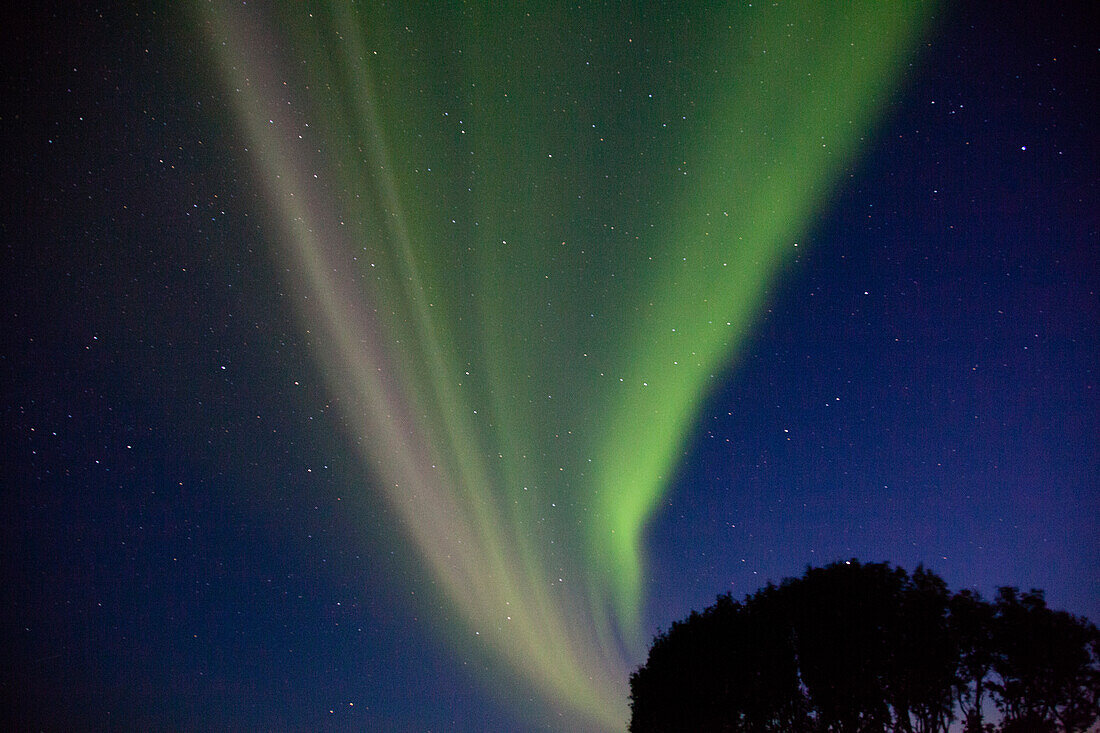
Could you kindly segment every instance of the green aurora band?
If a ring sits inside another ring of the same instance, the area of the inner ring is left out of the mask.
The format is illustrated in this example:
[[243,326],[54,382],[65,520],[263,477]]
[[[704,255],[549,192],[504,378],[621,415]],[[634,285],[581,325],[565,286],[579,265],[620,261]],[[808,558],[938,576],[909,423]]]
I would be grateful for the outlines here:
[[874,125],[931,14],[927,3],[737,3],[700,10],[692,3],[604,9],[517,3],[277,3],[268,9],[216,0],[195,7],[280,228],[280,256],[300,297],[302,317],[377,486],[399,515],[436,583],[458,612],[451,636],[495,661],[502,694],[516,694],[515,677],[574,729],[623,729],[628,671],[644,651],[641,623],[644,531],[673,473],[707,390],[728,372],[773,280]]

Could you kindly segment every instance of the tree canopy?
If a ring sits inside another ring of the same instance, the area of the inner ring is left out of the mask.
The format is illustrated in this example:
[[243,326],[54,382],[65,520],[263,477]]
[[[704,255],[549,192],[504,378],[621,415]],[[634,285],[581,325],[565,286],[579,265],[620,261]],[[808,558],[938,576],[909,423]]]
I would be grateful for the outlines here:
[[[942,578],[920,566],[912,574],[886,563],[861,563],[854,560],[806,570],[802,577],[771,584],[738,602],[728,593],[655,637],[646,662],[631,677],[631,733],[690,731],[845,733],[892,731],[899,733],[945,733],[952,722],[960,719],[967,733],[1081,732],[1100,721],[1100,632],[1089,620],[1047,608],[1042,591],[1003,587],[991,602],[969,589],[951,594]],[[999,712],[996,723],[985,720],[992,708]]]

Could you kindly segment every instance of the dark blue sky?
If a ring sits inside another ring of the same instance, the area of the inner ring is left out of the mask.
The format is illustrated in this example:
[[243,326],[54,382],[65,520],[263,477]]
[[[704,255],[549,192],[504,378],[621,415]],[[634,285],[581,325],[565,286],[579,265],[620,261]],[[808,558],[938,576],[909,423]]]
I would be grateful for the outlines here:
[[[1044,588],[1051,603],[1095,617],[1100,609],[1098,540],[1097,367],[1098,342],[1096,140],[1088,94],[1098,60],[1069,14],[1011,11],[990,18],[989,9],[970,4],[945,16],[913,71],[908,89],[806,243],[806,253],[782,278],[752,346],[703,416],[668,509],[653,531],[659,573],[654,589],[677,586],[673,578],[697,578],[698,591],[685,606],[704,604],[723,581],[737,593],[750,592],[763,579],[797,575],[805,564],[855,557],[931,567],[956,587],[975,587],[987,593],[1002,584]],[[686,602],[679,589],[669,608],[681,614]]]
[[[376,497],[345,494],[365,478],[282,290],[259,200],[224,108],[203,84],[202,60],[171,14],[127,4],[4,11],[10,41],[3,50],[3,334],[1,355],[3,447],[3,669],[0,686],[16,728],[522,730],[515,703],[488,696],[439,633],[447,607],[413,596],[425,580]],[[655,630],[731,589],[737,596],[816,564],[850,557],[932,568],[954,587],[1039,586],[1053,606],[1100,619],[1097,363],[1100,345],[1095,32],[1078,5],[965,3],[944,13],[896,101],[771,295],[751,343],[703,412],[668,499],[649,530],[648,624]]]

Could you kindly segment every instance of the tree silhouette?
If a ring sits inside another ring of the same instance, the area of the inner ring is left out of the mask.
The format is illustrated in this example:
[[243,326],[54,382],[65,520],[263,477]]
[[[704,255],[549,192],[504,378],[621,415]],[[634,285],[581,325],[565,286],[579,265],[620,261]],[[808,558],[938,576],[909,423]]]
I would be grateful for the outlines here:
[[1000,679],[990,687],[997,692],[997,704],[1004,716],[1006,731],[1066,731],[1070,733],[1086,730],[1097,718],[1097,702],[1100,695],[1100,672],[1097,667],[1097,628],[1086,621],[1047,607],[1042,592],[1035,590],[1022,594],[1015,588],[1001,588],[995,601],[996,621],[994,628],[995,649],[993,667]]
[[[807,570],[802,577],[767,586],[738,603],[727,593],[700,614],[695,612],[655,638],[647,661],[631,677],[631,733],[666,731],[783,731],[813,733],[892,731],[899,733],[944,733],[959,714],[968,733],[1081,732],[1100,720],[1100,635],[1089,621],[1047,608],[1041,592],[1002,588],[992,604],[968,589],[952,595],[941,578],[920,566],[913,574],[886,564],[851,561]],[[983,720],[983,702],[990,699],[1002,713],[998,726]]]
[[891,643],[895,625],[891,617],[899,607],[904,574],[884,564],[866,565],[852,562],[811,569],[798,581],[784,583],[782,587],[789,614],[800,672],[812,708],[816,711],[817,731],[883,731],[890,722],[887,682],[891,660]]
[[649,655],[650,662],[630,677],[633,698],[631,730],[662,731],[705,730],[749,731],[793,731],[805,729],[792,638],[770,618],[769,588],[742,605],[727,595],[719,596],[714,605],[675,624],[666,632],[657,635]]
[[952,695],[957,663],[956,648],[951,638],[949,624],[949,607],[950,595],[944,580],[919,566],[902,589],[898,613],[892,617],[894,621],[888,680],[887,701],[895,710],[896,730],[929,733],[946,729],[953,716],[954,700]]
[[956,654],[956,673],[955,686],[958,706],[965,725],[963,733],[983,733],[982,709],[993,665],[994,644],[992,636],[995,611],[993,606],[983,601],[978,593],[965,589],[953,595],[950,601],[950,631]]

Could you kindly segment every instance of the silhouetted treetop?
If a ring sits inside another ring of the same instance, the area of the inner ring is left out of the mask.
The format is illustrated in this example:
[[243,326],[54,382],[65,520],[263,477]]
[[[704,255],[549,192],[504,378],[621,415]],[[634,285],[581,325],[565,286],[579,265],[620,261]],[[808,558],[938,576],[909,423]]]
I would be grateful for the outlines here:
[[[1084,731],[1100,719],[1100,633],[1088,620],[1047,608],[1041,592],[1002,588],[992,603],[968,589],[951,595],[942,578],[920,566],[912,574],[886,563],[861,563],[854,560],[806,570],[802,577],[766,587],[738,602],[728,593],[656,636],[647,660],[630,678],[633,733],[696,731],[843,733],[889,731],[921,733],[946,732],[953,719],[961,719],[967,732]],[[990,701],[1001,713],[996,726],[982,719]]]

